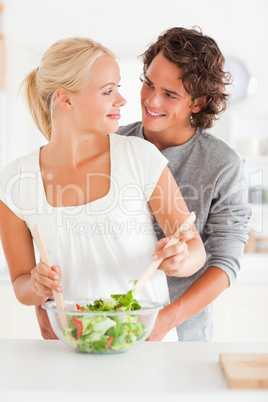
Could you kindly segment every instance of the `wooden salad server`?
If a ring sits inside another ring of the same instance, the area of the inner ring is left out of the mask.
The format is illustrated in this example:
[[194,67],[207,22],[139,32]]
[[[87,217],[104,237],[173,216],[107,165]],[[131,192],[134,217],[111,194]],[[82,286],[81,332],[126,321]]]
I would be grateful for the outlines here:
[[[33,237],[40,254],[41,261],[51,269],[51,265],[49,257],[42,237],[38,227],[36,224],[33,229]],[[66,308],[62,294],[52,290],[53,295],[56,305],[57,309],[62,310],[66,310]],[[66,329],[68,326],[67,318],[64,314],[60,314],[60,318],[63,329]]]

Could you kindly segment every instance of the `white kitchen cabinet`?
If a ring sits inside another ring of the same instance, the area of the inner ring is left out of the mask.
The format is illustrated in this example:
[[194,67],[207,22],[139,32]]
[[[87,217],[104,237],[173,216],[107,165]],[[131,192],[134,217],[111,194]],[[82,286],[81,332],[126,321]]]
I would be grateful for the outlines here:
[[214,303],[213,307],[214,329],[214,333],[213,340],[223,342],[229,341],[236,342],[268,342],[268,282],[261,283],[238,282],[233,284],[231,288],[227,289]]
[[13,288],[8,277],[0,276],[0,338],[23,339],[42,339],[39,328],[37,320],[35,314],[35,310],[33,306],[26,306],[19,303],[14,294]]
[[262,253],[250,253],[244,255],[241,266],[241,270],[237,280],[214,301],[213,306],[214,332],[214,341],[255,342],[268,341],[268,268],[267,264],[268,258],[268,254]]
[[245,168],[249,193],[249,200],[252,204],[252,212],[250,241],[247,247],[248,253],[244,255],[240,273],[236,282],[213,302],[214,330],[214,341],[268,341],[268,122],[267,118],[253,110],[247,114],[243,111],[242,104],[233,105],[226,114],[229,126],[227,142],[242,154],[245,159]]

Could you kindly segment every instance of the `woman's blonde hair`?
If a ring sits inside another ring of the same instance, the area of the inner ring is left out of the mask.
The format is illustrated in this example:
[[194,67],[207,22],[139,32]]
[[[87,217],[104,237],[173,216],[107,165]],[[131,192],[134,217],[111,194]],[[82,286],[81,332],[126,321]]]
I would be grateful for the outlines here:
[[105,55],[115,58],[114,54],[109,50],[100,44],[88,38],[74,37],[60,40],[53,44],[43,55],[40,66],[28,74],[22,83],[22,87],[25,88],[26,98],[31,114],[38,128],[48,141],[50,141],[53,124],[53,113],[56,103],[55,93],[57,89],[61,87],[72,92],[76,92],[82,89],[86,85],[91,67],[98,58]]

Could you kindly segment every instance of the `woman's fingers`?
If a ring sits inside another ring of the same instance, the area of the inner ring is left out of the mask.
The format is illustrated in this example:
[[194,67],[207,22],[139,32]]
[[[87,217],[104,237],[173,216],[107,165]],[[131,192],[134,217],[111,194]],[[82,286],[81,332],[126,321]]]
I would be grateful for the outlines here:
[[[166,259],[172,257],[178,257],[179,259],[179,255],[182,253],[185,253],[188,248],[187,244],[188,243],[179,241],[179,242],[174,245],[171,246],[164,249],[164,248],[156,250],[156,252],[152,255],[153,260]],[[177,260],[177,258],[174,259]]]
[[[153,260],[163,260],[158,268],[158,269],[163,270],[166,275],[171,276],[181,276],[181,272],[185,266],[189,253],[187,243],[183,241],[179,241],[179,242],[172,246],[160,250],[158,249],[153,255]],[[165,244],[165,241],[162,242]]]
[[158,241],[155,246],[155,252],[156,252],[163,249],[167,244],[170,239],[169,237],[165,237],[167,238],[163,238]]
[[153,260],[163,260],[160,265],[158,269],[163,270],[166,275],[173,276],[181,276],[181,271],[184,267],[187,260],[189,254],[188,249],[187,241],[191,240],[194,236],[194,232],[190,229],[183,230],[173,236],[179,240],[175,245],[167,246],[170,238],[164,238],[157,242],[155,247],[155,251],[152,257]]
[[36,293],[43,296],[48,296],[48,297],[52,295],[52,290],[58,292],[62,292],[63,290],[59,282],[61,278],[61,272],[58,266],[56,269],[51,269],[44,264],[40,262],[31,272],[31,279]]
[[51,269],[54,273],[55,272],[56,275],[58,275],[58,279],[57,280],[55,276],[54,279],[59,281],[60,282],[61,282],[62,276],[61,268],[59,266],[55,265],[56,266],[52,266]]
[[189,229],[190,230],[183,230],[178,233],[175,233],[174,237],[177,238],[178,238],[182,241],[187,241],[193,238],[194,237],[194,233],[193,231]]

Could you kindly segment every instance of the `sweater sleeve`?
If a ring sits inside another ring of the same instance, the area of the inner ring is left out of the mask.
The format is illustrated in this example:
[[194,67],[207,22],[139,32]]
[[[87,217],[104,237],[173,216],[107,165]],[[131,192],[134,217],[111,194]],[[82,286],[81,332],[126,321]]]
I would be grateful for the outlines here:
[[247,202],[247,185],[244,173],[244,166],[242,160],[239,159],[234,166],[229,165],[221,174],[215,184],[214,192],[214,196],[205,228],[205,243],[208,256],[207,266],[215,266],[221,268],[228,275],[230,283],[235,279],[240,268],[240,262],[244,251],[244,247],[248,239],[249,226],[249,222],[251,215],[251,209]]

